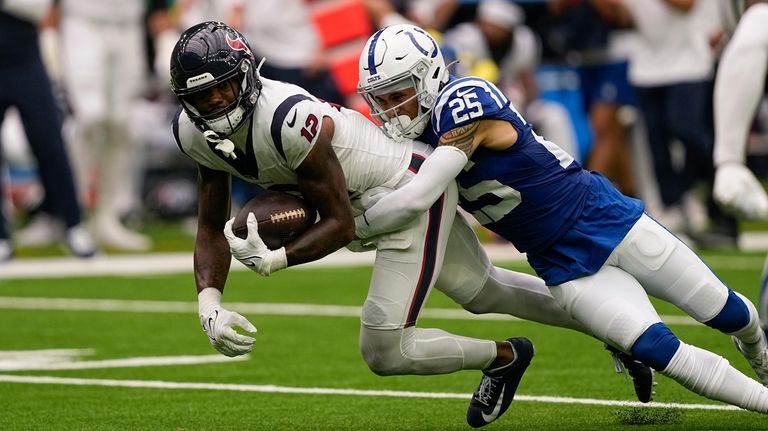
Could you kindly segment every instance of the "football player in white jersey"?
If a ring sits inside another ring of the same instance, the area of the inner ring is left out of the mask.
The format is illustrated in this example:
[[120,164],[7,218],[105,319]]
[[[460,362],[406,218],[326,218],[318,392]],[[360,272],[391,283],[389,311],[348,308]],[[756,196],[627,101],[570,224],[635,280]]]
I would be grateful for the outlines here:
[[[729,1],[722,4],[732,7],[733,17],[738,18],[743,7],[748,7],[741,18],[732,37],[722,55],[716,78],[714,99],[715,133],[714,161],[717,168],[713,191],[715,199],[721,204],[747,219],[768,219],[768,195],[762,185],[745,164],[745,154],[747,139],[757,108],[765,93],[765,80],[768,66],[768,1]],[[768,330],[768,260],[763,273],[760,292],[759,309],[763,331]],[[763,360],[768,362],[768,356]]]
[[[256,330],[244,317],[221,307],[220,301],[232,255],[262,275],[319,258],[347,244],[354,235],[353,216],[375,199],[376,190],[397,188],[409,180],[432,149],[415,141],[394,142],[360,114],[321,102],[299,87],[259,77],[249,46],[240,34],[223,24],[207,22],[188,29],[176,45],[171,62],[172,87],[183,105],[172,124],[179,148],[199,164],[199,223],[194,259],[201,323],[215,349],[231,357],[249,352],[255,339],[234,333],[233,326]],[[506,392],[503,402],[491,405],[488,414],[495,419],[508,407],[520,378],[533,352],[531,343],[521,337],[499,342],[462,338],[437,329],[417,329],[414,324],[433,284],[471,313],[502,313],[584,332],[582,328],[555,303],[540,279],[494,267],[466,221],[456,215],[456,187],[448,189],[440,201],[417,217],[418,221],[409,227],[377,237],[373,242],[378,251],[373,276],[361,318],[360,350],[371,369],[378,374],[434,374],[466,369],[499,369]],[[321,220],[303,235],[279,250],[268,250],[258,236],[256,220],[250,221],[247,241],[231,234],[231,222],[225,225],[229,214],[229,182],[232,175],[266,187],[300,193],[320,211]],[[639,399],[649,401],[653,380],[650,370],[627,356],[620,357],[637,382]],[[520,358],[513,361],[513,349]]]
[[411,181],[381,198],[356,219],[357,235],[362,238],[395,229],[409,222],[409,216],[431,206],[436,194],[458,181],[461,206],[491,230],[512,242],[521,251],[527,252],[527,260],[549,287],[556,302],[600,339],[628,353],[698,394],[762,413],[768,413],[768,389],[731,366],[723,357],[680,341],[660,319],[649,299],[649,294],[674,304],[700,322],[732,336],[734,341],[764,385],[768,384],[768,346],[753,303],[727,287],[689,248],[643,212],[643,202],[624,196],[600,174],[586,171],[561,148],[539,136],[493,84],[475,77],[456,78],[449,75],[437,42],[423,29],[410,25],[394,25],[378,31],[368,41],[359,59],[360,83],[358,88],[387,133],[398,138],[420,139],[436,148]]
[[[320,258],[354,240],[354,219],[350,198],[377,186],[396,187],[407,179],[429,153],[428,146],[418,143],[392,144],[372,123],[356,112],[322,103],[297,86],[260,78],[249,47],[240,34],[222,23],[206,22],[186,30],[174,49],[171,62],[172,87],[183,107],[173,126],[180,149],[199,164],[199,222],[194,255],[194,264],[201,322],[215,349],[231,357],[249,352],[255,339],[234,332],[233,325],[254,333],[256,328],[242,316],[222,308],[220,301],[232,255],[262,275]],[[512,278],[483,280],[488,269],[473,272],[464,268],[468,258],[487,262],[487,256],[475,254],[476,240],[466,224],[454,223],[457,196],[454,188],[407,228],[376,239],[377,257],[361,319],[360,351],[371,370],[379,375],[448,373],[464,369],[499,369],[507,389],[504,403],[508,405],[534,353],[531,341],[521,337],[498,342],[457,336],[438,329],[416,328],[416,321],[429,292],[439,274],[452,273],[443,281],[442,290],[461,304],[475,304],[483,295],[480,291],[485,284],[495,284],[491,289],[510,289]],[[249,216],[247,241],[234,237],[229,219],[229,185],[232,174],[268,188],[292,189],[300,194],[319,211],[320,220],[298,238],[278,250],[268,250],[259,236],[255,219]],[[444,255],[449,236],[465,247],[454,256]],[[524,283],[536,278],[516,273],[515,278]],[[571,320],[561,311],[564,327]],[[492,307],[488,301],[480,306]]]

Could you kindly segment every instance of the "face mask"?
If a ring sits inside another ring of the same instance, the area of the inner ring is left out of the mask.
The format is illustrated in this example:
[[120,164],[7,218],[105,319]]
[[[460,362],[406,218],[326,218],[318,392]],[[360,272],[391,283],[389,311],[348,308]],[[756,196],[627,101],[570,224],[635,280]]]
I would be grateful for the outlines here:
[[239,105],[230,112],[214,119],[205,121],[206,125],[212,130],[221,136],[228,136],[234,132],[243,120],[245,109],[243,106]]

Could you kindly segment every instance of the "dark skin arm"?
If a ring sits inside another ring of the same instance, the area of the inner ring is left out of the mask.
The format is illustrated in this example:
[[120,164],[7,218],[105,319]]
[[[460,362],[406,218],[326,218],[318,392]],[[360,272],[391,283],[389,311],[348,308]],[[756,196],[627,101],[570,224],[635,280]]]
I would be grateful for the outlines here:
[[333,150],[331,143],[335,127],[333,121],[328,117],[324,117],[320,135],[312,149],[297,169],[299,190],[310,205],[317,209],[321,220],[285,247],[288,265],[290,266],[317,260],[343,247],[355,238],[355,225],[345,179],[340,163]]
[[229,218],[230,208],[230,175],[225,172],[217,171],[198,165],[198,228],[195,242],[194,257],[194,268],[195,280],[198,292],[207,287],[213,287],[223,291],[227,278],[231,260],[231,256],[228,243],[223,233],[224,225]]

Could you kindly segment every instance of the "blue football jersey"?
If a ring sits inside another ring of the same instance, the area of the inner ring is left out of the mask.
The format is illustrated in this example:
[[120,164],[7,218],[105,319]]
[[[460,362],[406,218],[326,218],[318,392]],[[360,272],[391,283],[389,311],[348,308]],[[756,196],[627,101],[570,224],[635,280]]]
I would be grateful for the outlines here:
[[[611,252],[642,214],[643,207],[640,201],[623,196],[603,176],[586,171],[565,151],[535,133],[531,126],[493,84],[480,78],[468,77],[458,79],[452,78],[438,96],[431,117],[430,126],[420,139],[435,147],[440,136],[453,129],[481,119],[494,119],[508,122],[517,130],[518,138],[515,144],[501,152],[479,147],[458,177],[460,205],[483,225],[514,244],[522,252],[527,252],[530,264],[550,286],[597,271]],[[582,253],[572,251],[574,240]]]

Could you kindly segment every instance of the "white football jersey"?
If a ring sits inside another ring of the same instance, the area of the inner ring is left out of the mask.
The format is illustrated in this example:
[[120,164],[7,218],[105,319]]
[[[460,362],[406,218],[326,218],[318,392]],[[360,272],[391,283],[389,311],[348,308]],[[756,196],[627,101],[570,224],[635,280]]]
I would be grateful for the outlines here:
[[229,159],[221,152],[214,149],[215,144],[208,142],[183,111],[179,112],[174,120],[174,134],[180,149],[198,163],[211,169],[227,172],[262,187],[286,191],[296,191],[297,177],[295,171],[313,147],[320,133],[323,117],[330,117],[334,122],[335,128],[332,145],[342,167],[350,196],[354,197],[371,188],[379,186],[394,188],[407,171],[411,161],[413,141],[396,142],[385,136],[373,123],[357,112],[320,101],[300,87],[282,82],[261,78],[263,87],[251,119],[229,138],[235,145],[236,160]]

